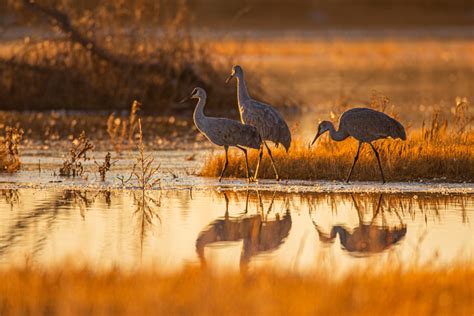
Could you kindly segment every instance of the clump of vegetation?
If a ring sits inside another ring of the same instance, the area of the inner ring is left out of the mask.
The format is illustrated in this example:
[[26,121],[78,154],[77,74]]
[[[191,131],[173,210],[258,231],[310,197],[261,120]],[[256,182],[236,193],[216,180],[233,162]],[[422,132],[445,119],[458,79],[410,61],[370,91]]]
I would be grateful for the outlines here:
[[109,135],[110,139],[115,151],[120,154],[122,150],[122,146],[128,133],[128,150],[130,150],[133,144],[133,136],[135,132],[137,125],[137,114],[142,104],[135,100],[132,104],[128,120],[123,117],[121,118],[115,117],[115,113],[113,113],[108,117],[107,124],[107,131]]
[[[430,124],[424,124],[420,130],[408,131],[407,141],[395,140],[382,140],[374,143],[381,156],[383,168],[387,179],[394,181],[406,181],[424,179],[438,179],[454,181],[474,181],[474,132],[470,126],[474,116],[468,112],[468,100],[459,98],[456,102],[455,110],[451,119],[441,117],[440,113],[435,113]],[[280,176],[284,179],[298,179],[307,180],[326,179],[330,180],[339,179],[345,179],[351,167],[357,147],[357,141],[350,138],[342,142],[335,142],[325,136],[311,148],[307,148],[309,141],[295,140],[292,145],[288,154],[282,149],[272,150],[275,161],[279,168]],[[376,160],[369,146],[364,146],[361,151],[358,162],[354,170],[352,180],[379,180],[379,173]],[[218,176],[225,160],[225,155],[219,154],[210,156],[206,161],[200,173],[204,176]],[[237,177],[245,177],[244,170],[245,163],[244,158],[234,152],[230,152],[230,161],[234,162],[228,166],[228,173]],[[274,175],[269,158],[265,155],[260,166],[259,177],[273,179]],[[251,151],[248,160],[256,162],[258,158],[258,151]],[[385,100],[382,106],[386,106]]]
[[111,155],[109,151],[106,155],[102,164],[100,164],[95,161],[96,166],[97,164],[99,175],[100,173],[101,181],[105,181],[106,175],[106,174],[110,169],[113,163],[111,161]]
[[122,145],[124,140],[126,136],[127,128],[127,121],[120,119],[122,118],[115,117],[115,113],[113,113],[108,117],[107,124],[107,132],[110,138],[111,143],[116,153],[120,154],[122,149]]
[[69,152],[69,156],[65,159],[62,165],[59,170],[59,176],[70,177],[82,176],[84,172],[84,167],[82,163],[88,160],[87,153],[92,150],[94,146],[91,142],[86,136],[85,132],[82,132],[79,137],[73,140],[71,148]]
[[261,269],[244,273],[227,273],[213,274],[206,270],[192,267],[171,274],[151,269],[135,269],[126,272],[116,268],[105,271],[84,267],[75,267],[69,263],[46,270],[32,267],[6,268],[0,270],[0,311],[1,315],[34,314],[43,311],[54,314],[83,315],[85,310],[90,315],[116,314],[125,315],[150,314],[222,315],[384,315],[389,310],[392,315],[471,315],[474,309],[472,294],[474,290],[474,282],[468,282],[474,278],[473,264],[436,269],[431,266],[420,266],[408,269],[397,267],[391,261],[377,269],[373,267],[353,271],[340,278],[332,279],[320,271],[303,275],[278,273]]
[[20,169],[21,165],[18,148],[23,136],[24,130],[10,127],[5,127],[5,136],[0,138],[0,171],[14,172]]

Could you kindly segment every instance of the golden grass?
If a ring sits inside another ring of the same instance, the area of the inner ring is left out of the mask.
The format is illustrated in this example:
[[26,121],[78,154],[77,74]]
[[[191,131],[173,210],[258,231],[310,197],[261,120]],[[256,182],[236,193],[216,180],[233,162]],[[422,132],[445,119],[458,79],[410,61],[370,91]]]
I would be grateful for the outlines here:
[[[382,65],[391,69],[399,67],[401,59],[405,63],[419,63],[421,58],[425,65],[445,65],[448,61],[454,61],[472,66],[473,61],[470,57],[470,53],[474,48],[474,42],[458,39],[454,39],[448,43],[433,39],[396,39],[392,38],[362,39],[352,41],[335,37],[327,41],[292,37],[284,38],[248,38],[242,41],[229,38],[218,41],[208,41],[209,50],[218,55],[231,56],[239,55],[246,56],[276,56],[285,57],[302,56],[311,58],[311,63],[316,63],[318,67],[337,66],[343,66],[347,68],[370,68],[376,65]],[[431,51],[430,55],[425,54],[426,50]],[[287,45],[290,40],[292,45]],[[292,63],[291,59],[287,61]],[[281,66],[289,66],[284,64]]]
[[[447,135],[436,138],[429,138],[424,132],[413,132],[408,135],[407,141],[395,140],[383,140],[374,143],[380,154],[385,175],[388,181],[402,181],[424,179],[440,179],[452,181],[474,181],[474,132],[470,132],[461,137]],[[340,142],[334,142],[326,136],[308,149],[309,140],[294,140],[288,154],[282,148],[272,150],[273,155],[281,177],[287,179],[315,180],[320,179],[345,179],[351,167],[357,148],[357,141],[350,139]],[[369,145],[364,145],[353,173],[351,180],[379,180],[380,176],[376,159]],[[225,161],[225,157],[223,151],[209,156],[200,172],[201,176],[218,176]],[[245,164],[243,156],[235,151],[229,151],[230,163],[225,175],[236,177],[245,177]],[[259,178],[274,178],[274,173],[266,151],[259,172]],[[253,149],[249,154],[250,165],[255,166],[259,153]]]
[[23,136],[23,131],[24,130],[10,127],[5,127],[5,136],[0,137],[0,172],[4,171],[9,172],[14,172],[20,169],[21,165],[18,148]]
[[385,272],[357,271],[337,280],[330,280],[326,274],[318,273],[302,276],[257,270],[249,273],[237,273],[215,274],[196,268],[188,268],[179,273],[168,275],[152,270],[143,270],[127,273],[117,269],[99,272],[86,268],[68,268],[66,264],[63,268],[55,268],[45,271],[29,267],[3,269],[0,273],[0,315],[22,314],[95,315],[145,315],[156,314],[163,315],[188,314],[205,315],[273,315],[380,315],[384,314],[403,315],[471,315],[474,311],[474,283],[467,281],[474,279],[474,269],[472,265],[439,270],[422,267],[415,268],[405,271],[399,268],[389,268]]

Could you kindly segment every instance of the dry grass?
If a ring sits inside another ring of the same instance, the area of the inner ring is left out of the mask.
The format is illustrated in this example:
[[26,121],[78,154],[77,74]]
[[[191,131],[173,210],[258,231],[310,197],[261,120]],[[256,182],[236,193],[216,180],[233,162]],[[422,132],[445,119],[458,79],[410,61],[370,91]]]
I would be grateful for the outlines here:
[[138,118],[138,135],[138,142],[137,146],[138,152],[135,158],[135,162],[132,168],[132,171],[127,179],[123,176],[118,177],[123,186],[129,182],[134,179],[137,183],[142,191],[153,188],[156,184],[161,187],[161,180],[158,175],[161,165],[155,163],[155,159],[152,154],[146,154],[145,150],[145,146],[143,140],[143,134],[142,129],[141,120],[142,119]]
[[[24,136],[21,143],[30,148],[39,148],[44,149],[69,147],[72,140],[83,131],[94,141],[95,149],[102,151],[109,151],[114,150],[110,137],[107,131],[108,115],[99,113],[66,112],[4,112],[0,111],[0,121],[7,122],[12,126],[24,126]],[[143,130],[153,132],[144,134],[144,142],[153,149],[166,148],[187,147],[189,142],[203,141],[199,134],[195,132],[194,124],[187,118],[179,118],[172,116],[141,116]],[[126,132],[121,147],[122,153],[128,146]],[[124,116],[125,121],[130,118]],[[116,139],[120,141],[120,134]]]
[[154,270],[136,271],[128,273],[115,269],[104,272],[97,272],[87,268],[71,268],[69,264],[62,267],[45,271],[33,268],[10,268],[0,271],[0,315],[22,314],[97,315],[113,314],[118,315],[192,315],[276,315],[387,315],[471,315],[474,311],[474,283],[468,281],[474,278],[473,266],[457,267],[437,271],[424,266],[405,271],[399,268],[389,268],[382,273],[368,271],[357,271],[339,280],[331,280],[324,274],[311,274],[307,276],[287,275],[260,270],[244,274],[230,273],[217,275],[195,268],[188,268],[181,272],[171,275],[165,275]]
[[[464,100],[458,100],[455,112],[450,124],[436,113],[428,126],[423,125],[420,130],[409,133],[406,141],[396,140],[382,140],[374,143],[382,158],[382,163],[385,174],[389,181],[402,181],[424,179],[439,179],[453,181],[474,181],[474,132],[470,128],[473,117],[467,110],[468,103]],[[294,140],[288,154],[282,149],[277,149],[272,151],[282,179],[314,180],[319,179],[345,179],[351,167],[357,148],[357,141],[353,139],[348,139],[342,142],[334,142],[326,135],[311,148],[307,148],[310,141]],[[352,180],[379,180],[380,176],[375,156],[369,146],[365,144],[362,148],[360,156],[355,168]],[[205,176],[218,176],[225,160],[224,153],[209,156],[199,174]],[[227,170],[228,174],[238,177],[245,177],[245,162],[243,157],[232,152],[229,157],[231,162]],[[274,178],[274,174],[269,158],[265,156],[260,167],[259,178]],[[253,151],[248,155],[251,161],[257,161],[257,151]],[[387,106],[384,100],[382,106]]]
[[[102,3],[94,5],[91,10],[77,11],[68,4],[57,5],[18,0],[18,5],[12,5],[10,14],[27,15],[23,20],[19,18],[19,22],[33,20],[44,21],[44,15],[51,21],[52,30],[37,37],[33,35],[12,42],[2,43],[0,58],[0,101],[6,108],[27,110],[64,109],[96,110],[125,109],[134,99],[138,99],[145,104],[149,112],[180,111],[184,109],[177,101],[198,85],[213,91],[213,97],[217,100],[233,100],[233,92],[224,88],[210,88],[217,81],[223,82],[222,73],[203,45],[194,42],[189,33],[189,12],[184,2],[170,3],[167,7],[160,2],[132,3]],[[143,21],[141,17],[153,11],[154,21]],[[124,19],[128,23],[122,23],[119,19]]]
[[90,158],[86,156],[89,151],[93,150],[94,146],[91,141],[87,138],[86,133],[83,131],[80,136],[72,141],[71,147],[69,151],[69,155],[64,159],[63,164],[59,170],[59,175],[66,177],[74,177],[78,176],[82,177],[84,173],[84,167],[82,162],[86,162]]
[[4,171],[9,172],[14,172],[20,169],[21,165],[19,154],[18,147],[22,139],[23,134],[23,130],[15,128],[9,127],[5,127],[5,136],[0,137],[0,172]]
[[100,164],[96,161],[93,162],[97,165],[97,170],[99,173],[101,181],[103,181],[104,183],[106,176],[107,172],[110,171],[111,167],[115,163],[111,161],[111,156],[110,152],[107,152],[107,153],[102,164]]
[[[220,55],[234,56],[238,52],[243,56],[259,56],[288,57],[288,64],[293,62],[289,57],[297,56],[311,58],[311,62],[322,68],[341,66],[348,68],[366,69],[374,66],[374,64],[387,67],[392,70],[400,66],[401,60],[405,64],[418,63],[422,62],[430,67],[437,66],[451,66],[447,62],[454,62],[472,65],[470,54],[474,45],[470,40],[454,39],[446,43],[438,39],[432,38],[415,39],[409,38],[393,38],[389,37],[375,38],[370,37],[351,40],[335,37],[328,40],[319,40],[301,35],[297,37],[293,36],[284,37],[268,38],[264,37],[250,38],[239,41],[231,37],[218,41],[210,41],[209,47],[213,53]],[[425,54],[426,50],[431,51],[429,55]],[[287,45],[290,40],[292,45]],[[282,67],[287,66],[282,63]]]
[[[443,179],[453,181],[473,181],[474,177],[474,133],[470,133],[465,141],[461,142],[447,139],[441,140],[426,141],[419,133],[410,133],[407,141],[389,140],[375,143],[381,157],[385,175],[389,181],[402,181],[422,179]],[[338,143],[325,139],[316,144],[312,149],[308,149],[308,142],[298,140],[294,141],[288,155],[282,148],[272,151],[276,163],[279,169],[280,176],[284,179],[314,180],[319,179],[345,179],[351,167],[357,148],[357,142],[353,140],[348,140]],[[375,157],[369,145],[363,147],[351,180],[379,180],[380,176]],[[218,176],[223,166],[226,157],[221,153],[209,156],[200,172],[201,176]],[[244,158],[232,150],[229,154],[230,163],[226,173],[236,177],[245,177],[245,165]],[[259,173],[260,178],[274,179],[274,173],[269,158],[264,155]],[[248,159],[256,163],[257,159],[257,151],[251,151]]]
[[[240,40],[230,37],[221,41],[210,41],[211,51],[217,55],[231,56],[238,54],[239,58],[237,62],[247,69],[247,78],[261,77],[266,91],[287,96],[296,96],[301,102],[294,102],[309,116],[324,119],[327,112],[343,102],[354,106],[369,105],[368,96],[372,90],[377,90],[390,97],[402,121],[411,121],[418,127],[423,119],[428,120],[433,112],[439,110],[444,114],[449,114],[452,107],[451,101],[458,96],[464,96],[471,100],[473,96],[469,85],[472,81],[472,72],[467,71],[474,67],[473,60],[470,55],[474,48],[472,41],[454,38],[447,40],[433,38],[389,37],[371,37],[351,38],[334,36],[327,39],[298,34],[272,38],[263,36],[255,36]],[[270,99],[260,99],[268,103]],[[253,89],[249,84],[251,95]]]
[[117,154],[120,154],[122,150],[122,146],[126,137],[128,132],[128,150],[131,150],[133,143],[133,138],[137,125],[137,113],[140,109],[141,103],[135,100],[132,104],[128,117],[116,117],[114,113],[110,114],[107,120],[107,132],[109,135],[111,143],[115,150]]

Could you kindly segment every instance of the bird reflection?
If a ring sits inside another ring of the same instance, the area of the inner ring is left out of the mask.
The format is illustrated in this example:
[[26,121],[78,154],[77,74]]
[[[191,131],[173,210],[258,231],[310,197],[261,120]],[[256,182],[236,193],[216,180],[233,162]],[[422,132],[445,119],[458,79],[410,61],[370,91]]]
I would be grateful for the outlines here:
[[[274,219],[268,221],[267,216],[273,205],[274,194],[266,215],[263,212],[263,208],[261,214],[251,215],[247,214],[248,210],[249,192],[247,192],[245,209],[243,213],[236,217],[229,216],[228,212],[229,200],[225,192],[224,196],[226,204],[226,209],[224,217],[211,222],[205,229],[201,231],[196,241],[196,250],[202,265],[206,265],[204,251],[206,246],[219,242],[228,242],[243,241],[243,248],[241,252],[240,261],[241,267],[246,267],[250,261],[252,257],[264,252],[270,252],[276,250],[285,240],[289,234],[292,224],[290,213],[287,208],[282,217],[277,213]],[[260,195],[257,193],[261,207],[263,205]]]
[[[338,234],[343,248],[350,253],[355,254],[365,255],[382,252],[396,244],[403,239],[407,232],[407,228],[399,214],[395,211],[400,223],[395,226],[387,226],[382,207],[383,201],[383,195],[380,195],[372,220],[368,223],[364,222],[357,202],[353,195],[351,195],[353,202],[358,214],[359,220],[359,225],[353,229],[349,229],[343,226],[338,225],[332,227],[330,234],[326,233],[313,221],[314,226],[318,232],[319,238],[323,243],[333,243]],[[382,217],[382,225],[375,224],[375,220],[380,214]]]

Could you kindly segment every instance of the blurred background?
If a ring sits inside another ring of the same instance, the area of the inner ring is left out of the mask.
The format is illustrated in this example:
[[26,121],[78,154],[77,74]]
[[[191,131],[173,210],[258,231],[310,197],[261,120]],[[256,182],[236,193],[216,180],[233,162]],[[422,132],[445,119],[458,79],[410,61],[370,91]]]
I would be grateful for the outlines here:
[[34,110],[115,111],[128,110],[134,99],[142,101],[144,113],[190,117],[195,103],[183,104],[177,102],[198,85],[208,90],[209,98],[208,113],[228,113],[232,117],[238,117],[235,93],[235,81],[227,85],[223,82],[233,64],[239,63],[246,72],[250,92],[254,97],[279,106],[287,115],[300,117],[301,113],[311,113],[306,119],[313,121],[354,105],[371,105],[396,114],[414,125],[437,112],[450,114],[459,102],[469,102],[473,96],[474,60],[474,7],[472,1],[458,0],[394,0],[388,1],[366,0],[315,0],[311,1],[269,0],[238,1],[200,0],[177,1],[163,0],[114,1],[110,0],[69,1],[65,0],[24,1],[0,0],[0,110]]

